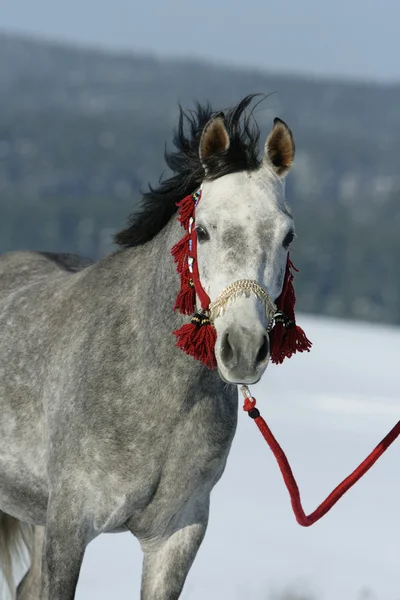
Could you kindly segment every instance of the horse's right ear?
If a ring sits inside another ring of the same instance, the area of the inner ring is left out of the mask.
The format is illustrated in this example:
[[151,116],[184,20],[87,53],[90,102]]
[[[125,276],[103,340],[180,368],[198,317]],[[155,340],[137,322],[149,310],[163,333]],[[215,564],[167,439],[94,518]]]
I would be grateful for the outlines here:
[[206,169],[207,160],[216,155],[222,153],[228,149],[230,144],[229,134],[225,126],[224,114],[221,112],[212,117],[205,126],[201,136],[199,148],[199,154],[202,165]]

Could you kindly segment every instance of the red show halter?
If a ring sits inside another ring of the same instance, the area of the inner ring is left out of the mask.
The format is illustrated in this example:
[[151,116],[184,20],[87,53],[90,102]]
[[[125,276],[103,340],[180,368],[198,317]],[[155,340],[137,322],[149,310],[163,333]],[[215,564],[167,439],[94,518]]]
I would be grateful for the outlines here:
[[284,452],[265,421],[256,407],[256,401],[252,396],[247,386],[242,386],[241,390],[244,397],[244,404],[243,408],[254,421],[268,444],[275,457],[282,475],[289,494],[294,514],[297,521],[302,527],[308,527],[312,525],[322,518],[355,483],[366,473],[397,438],[400,434],[400,420],[381,442],[353,472],[339,484],[323,502],[311,514],[306,515],[302,507],[299,489],[291,468]]
[[[214,370],[217,366],[215,354],[216,331],[210,318],[210,299],[203,287],[200,280],[197,257],[197,237],[195,229],[195,210],[201,198],[202,192],[202,186],[199,189],[184,198],[177,205],[179,209],[178,220],[186,231],[186,235],[171,249],[180,277],[180,289],[176,299],[174,309],[186,315],[191,315],[195,311],[197,295],[201,306],[201,311],[195,313],[190,322],[173,332],[177,339],[176,345],[194,358],[202,362],[209,368]],[[310,351],[311,343],[307,338],[304,332],[296,323],[294,309],[296,299],[293,286],[293,274],[296,270],[288,256],[282,293],[276,301],[277,312],[273,316],[273,328],[270,335],[271,361],[279,364],[297,352]]]

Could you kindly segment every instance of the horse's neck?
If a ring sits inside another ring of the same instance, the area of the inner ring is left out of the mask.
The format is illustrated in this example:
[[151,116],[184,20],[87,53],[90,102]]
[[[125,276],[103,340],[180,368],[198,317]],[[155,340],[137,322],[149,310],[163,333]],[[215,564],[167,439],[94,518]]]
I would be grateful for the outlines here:
[[85,295],[84,290],[90,290],[86,294],[86,315],[90,315],[91,327],[96,327],[100,323],[109,344],[117,344],[111,351],[118,355],[123,347],[127,350],[122,354],[127,357],[127,372],[144,372],[150,377],[158,377],[175,386],[174,392],[186,396],[189,388],[193,397],[193,385],[205,392],[206,388],[221,394],[222,383],[215,371],[211,371],[176,348],[173,331],[190,319],[174,311],[174,305],[179,288],[179,277],[170,251],[172,246],[180,239],[183,230],[176,219],[172,219],[162,231],[152,240],[144,245],[123,250],[112,255],[101,261],[87,271],[88,280],[80,283],[81,292]]
[[[76,288],[70,292],[82,300],[80,304],[87,318],[87,326],[92,327],[101,322],[107,330],[113,327],[113,334],[124,337],[124,343],[132,343],[136,338],[138,344],[152,346],[156,348],[165,344],[169,353],[175,342],[172,332],[189,320],[173,310],[179,287],[179,277],[170,250],[182,235],[181,225],[173,218],[159,234],[145,245],[124,249],[109,256],[77,275]],[[186,363],[195,361],[188,361],[186,356]]]
[[182,234],[181,227],[176,219],[172,219],[162,231],[149,242],[144,245],[124,250],[110,258],[110,269],[120,269],[120,274],[124,281],[123,292],[128,302],[130,297],[137,299],[141,306],[134,307],[143,310],[152,315],[153,319],[159,323],[160,318],[168,330],[182,322],[182,317],[172,311],[179,288],[179,280],[170,250]]

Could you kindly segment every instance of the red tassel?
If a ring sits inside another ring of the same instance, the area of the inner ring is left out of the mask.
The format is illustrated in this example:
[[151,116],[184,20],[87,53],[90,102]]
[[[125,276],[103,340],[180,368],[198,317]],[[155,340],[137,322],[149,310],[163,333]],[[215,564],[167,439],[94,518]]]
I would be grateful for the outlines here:
[[293,284],[294,276],[292,270],[298,271],[296,270],[288,255],[286,268],[285,277],[283,288],[281,294],[277,300],[276,304],[278,309],[282,311],[290,320],[295,320],[294,315],[294,308],[296,300]]
[[190,234],[186,233],[181,240],[176,243],[171,250],[171,253],[174,258],[174,260],[177,265],[177,269],[178,273],[182,273],[185,266],[187,266],[187,260],[189,252],[189,248],[188,246],[190,238]]
[[194,313],[195,307],[196,296],[193,281],[182,274],[181,279],[181,283],[180,290],[175,301],[174,310],[179,310],[180,314],[190,315]]
[[296,325],[296,350],[297,352],[301,352],[305,351],[309,352],[312,346],[312,342],[308,339],[304,331],[300,326]]
[[297,352],[310,351],[312,344],[308,339],[301,327],[297,325],[285,327],[282,323],[277,323],[270,334],[271,356],[271,361],[276,364],[282,364],[283,360],[290,357]]
[[287,332],[285,326],[281,323],[276,323],[271,332],[270,333],[270,359],[272,363],[278,364],[282,364],[282,363],[286,356],[286,348],[284,348],[284,339]]
[[293,284],[294,275],[292,271],[297,271],[293,264],[288,256],[284,283],[282,292],[276,302],[277,308],[286,316],[286,324],[282,322],[277,322],[272,330],[270,335],[271,357],[271,361],[277,364],[281,364],[285,358],[289,358],[296,352],[310,351],[312,345],[301,328],[296,325],[294,310],[296,299]]
[[[215,369],[217,366],[215,354],[216,330],[206,317],[196,314],[193,318],[191,323],[183,325],[181,328],[173,332],[177,339],[176,346],[182,349],[190,356],[202,362],[208,369]],[[203,325],[198,323],[203,318],[208,320]]]
[[179,215],[178,220],[185,229],[187,230],[189,226],[189,219],[193,216],[194,212],[194,201],[191,194],[183,198],[179,203],[175,203],[179,209]]

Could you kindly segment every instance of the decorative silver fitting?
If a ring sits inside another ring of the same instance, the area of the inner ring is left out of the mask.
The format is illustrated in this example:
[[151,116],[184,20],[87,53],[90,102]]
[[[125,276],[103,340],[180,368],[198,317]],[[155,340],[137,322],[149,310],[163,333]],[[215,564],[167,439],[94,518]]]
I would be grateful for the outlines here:
[[248,398],[252,400],[253,398],[248,386],[246,385],[242,385],[240,389],[244,399]]

